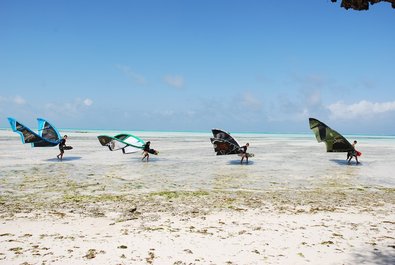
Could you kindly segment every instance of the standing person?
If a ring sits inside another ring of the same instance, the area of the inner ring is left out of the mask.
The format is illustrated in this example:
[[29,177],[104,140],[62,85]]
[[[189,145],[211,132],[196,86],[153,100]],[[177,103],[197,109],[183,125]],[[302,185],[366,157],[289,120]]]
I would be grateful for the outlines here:
[[58,157],[57,158],[61,160],[62,162],[64,151],[64,149],[66,145],[67,135],[64,135],[63,139],[60,141],[59,146],[60,154],[56,156]]
[[248,165],[248,157],[247,148],[249,147],[249,143],[245,143],[247,144],[241,147],[240,148],[240,153],[241,159],[240,164],[242,164],[244,159],[245,158],[246,158],[246,162]]
[[142,161],[146,158],[147,163],[149,159],[150,145],[150,141],[147,141],[146,144],[145,144],[143,149],[144,153],[143,153],[144,155],[142,159]]
[[357,159],[358,153],[358,152],[355,148],[355,147],[357,143],[357,142],[355,139],[352,145],[352,147],[353,149],[349,151],[348,152],[347,154],[348,164],[351,164],[351,160],[354,156],[356,160],[356,164],[359,164],[358,157]]

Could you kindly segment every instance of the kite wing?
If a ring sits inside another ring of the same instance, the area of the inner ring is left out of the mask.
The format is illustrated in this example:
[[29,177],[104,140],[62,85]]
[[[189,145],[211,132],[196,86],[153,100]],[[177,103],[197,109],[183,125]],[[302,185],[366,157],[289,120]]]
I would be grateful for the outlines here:
[[112,151],[120,150],[121,149],[127,146],[127,145],[120,140],[116,138],[109,136],[105,135],[102,135],[98,136],[98,138],[99,142],[103,145],[101,146],[106,146]]
[[12,118],[8,118],[10,124],[13,131],[17,133],[21,136],[22,143],[31,143],[32,147],[48,147],[55,146],[59,143],[58,142],[54,142],[50,140],[45,139],[41,136],[37,134],[27,127],[19,122]]
[[119,134],[113,137],[105,135],[102,135],[98,136],[99,142],[104,146],[108,146],[111,151],[114,151],[122,149],[123,153],[131,153],[136,152],[142,149],[143,149],[144,144],[145,144],[143,140],[133,135],[127,134]]
[[214,147],[214,151],[219,155],[223,155],[238,154],[240,153],[240,146],[239,144],[230,134],[219,129],[212,129],[212,132],[214,137],[210,139]]
[[310,128],[314,133],[318,142],[325,142],[327,150],[327,152],[347,152],[353,149],[352,145],[340,134],[334,130],[329,127],[325,124],[318,120],[313,118],[309,119]]
[[[145,143],[143,140],[136,136],[128,134],[122,141],[128,145],[124,148],[122,150],[124,154],[132,153],[140,151],[144,148]],[[118,135],[114,137],[118,137],[120,135]]]
[[38,124],[39,136],[47,140],[58,144],[60,142],[61,138],[60,134],[57,129],[53,126],[47,121],[41,118],[38,118]]
[[119,134],[113,137],[117,139],[118,139],[122,141],[126,139],[131,135],[128,134]]

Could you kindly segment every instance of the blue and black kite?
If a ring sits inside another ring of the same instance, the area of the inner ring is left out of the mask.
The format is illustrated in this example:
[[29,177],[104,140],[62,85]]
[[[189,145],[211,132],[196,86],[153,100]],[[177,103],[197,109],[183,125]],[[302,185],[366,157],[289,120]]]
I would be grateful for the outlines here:
[[59,134],[58,130],[47,121],[41,118],[37,118],[38,124],[38,134],[34,132],[30,129],[24,125],[12,118],[8,118],[10,124],[13,131],[21,135],[22,143],[31,143],[32,147],[51,147],[56,146],[60,143],[61,139],[60,132]]

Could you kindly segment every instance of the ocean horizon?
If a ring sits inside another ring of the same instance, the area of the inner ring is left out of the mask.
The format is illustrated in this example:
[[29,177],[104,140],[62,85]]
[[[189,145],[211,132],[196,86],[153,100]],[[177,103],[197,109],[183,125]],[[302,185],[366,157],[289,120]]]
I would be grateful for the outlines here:
[[[216,128],[212,128],[208,131],[202,130],[133,130],[111,129],[95,129],[73,128],[56,128],[61,132],[90,133],[132,133],[160,133],[167,134],[165,133],[183,134],[205,134],[212,135],[211,130]],[[279,136],[310,137],[310,136],[314,137],[314,135],[311,131],[309,132],[273,132],[235,131],[226,131],[232,134],[239,135],[253,135],[274,136],[278,137]],[[377,139],[381,138],[384,139],[395,139],[395,135],[379,134],[362,134],[342,134],[345,138],[359,137],[368,139],[369,138]],[[11,128],[6,127],[2,127],[0,130],[5,131],[12,131]],[[37,131],[38,129],[34,127],[28,127],[34,131]]]

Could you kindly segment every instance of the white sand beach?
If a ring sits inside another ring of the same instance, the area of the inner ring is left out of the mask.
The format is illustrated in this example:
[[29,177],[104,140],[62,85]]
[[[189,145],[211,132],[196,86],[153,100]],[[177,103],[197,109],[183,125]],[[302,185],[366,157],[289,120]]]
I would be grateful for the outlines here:
[[395,264],[395,176],[392,171],[395,163],[395,137],[354,136],[348,140],[358,140],[358,149],[362,152],[361,165],[347,165],[345,153],[326,153],[324,144],[317,143],[313,135],[232,134],[243,144],[249,142],[249,151],[255,154],[248,165],[239,165],[239,156],[215,156],[207,133],[129,132],[151,142],[151,146],[160,151],[159,156],[151,156],[150,162],[141,162],[141,153],[123,155],[121,151],[113,152],[101,146],[96,137],[99,133],[113,135],[118,132],[65,132],[69,135],[68,144],[75,148],[66,152],[64,162],[57,161],[58,148],[34,148],[22,144],[18,135],[8,130],[0,130],[0,264]]

